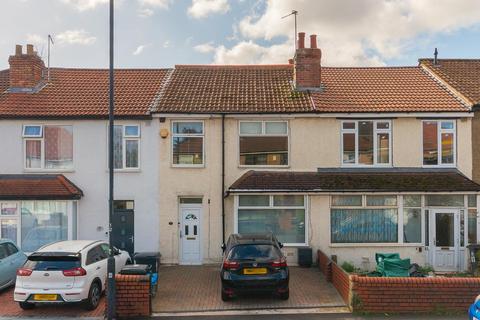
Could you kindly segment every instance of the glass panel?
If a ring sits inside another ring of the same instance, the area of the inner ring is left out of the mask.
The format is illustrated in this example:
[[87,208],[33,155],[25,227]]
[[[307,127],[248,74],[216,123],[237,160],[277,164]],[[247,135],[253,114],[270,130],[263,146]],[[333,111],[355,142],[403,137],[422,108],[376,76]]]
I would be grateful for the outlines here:
[[355,122],[343,122],[343,129],[355,129]]
[[272,232],[278,239],[281,243],[305,243],[305,211],[302,209],[254,209],[245,210],[238,210],[238,233],[257,233]]
[[454,213],[436,213],[435,219],[436,239],[436,247],[454,247]]
[[427,195],[425,196],[426,202],[426,206],[443,206],[460,207],[464,207],[464,196],[462,195],[448,195],[444,194],[442,195]]
[[380,164],[388,164],[389,162],[389,134],[387,133],[378,133],[377,136],[377,163]]
[[114,126],[114,169],[122,169],[123,167],[123,135],[122,130],[123,130],[122,126]]
[[47,126],[44,128],[45,142],[45,168],[50,169],[73,169],[73,131],[72,126]]
[[423,124],[423,161],[424,165],[438,165],[438,150],[437,127],[437,122],[433,121],[424,121]]
[[266,122],[265,125],[265,133],[268,134],[287,134],[287,123],[285,122]]
[[476,244],[477,242],[477,210],[475,209],[469,209],[468,212],[468,240],[469,244]]
[[477,206],[477,195],[468,195],[468,207],[472,208],[476,208]]
[[404,195],[403,198],[404,203],[403,204],[404,207],[421,207],[421,196],[419,195]]
[[389,196],[374,195],[376,196],[367,196],[367,206],[396,206],[397,204],[397,197],[393,195],[393,196],[387,195]]
[[202,198],[199,197],[183,198],[184,197],[180,198],[180,203],[185,204],[201,204],[202,202]]
[[389,127],[390,123],[388,122],[377,122],[377,129],[381,129],[386,130],[384,129],[389,129]]
[[26,156],[26,162],[25,164],[26,168],[41,168],[41,141],[39,140],[26,140],[25,150]]
[[274,201],[274,206],[304,206],[304,196],[302,195],[276,195],[273,197]]
[[331,239],[332,243],[385,243],[398,242],[398,218],[396,209],[331,209]]
[[442,142],[441,140],[442,146],[442,164],[450,164],[454,163],[453,144],[454,133],[442,133],[441,136]]
[[344,196],[338,195],[336,196],[332,196],[332,206],[362,206],[362,196],[360,195]]
[[173,137],[173,163],[175,164],[198,165],[203,164],[203,137]]
[[15,243],[17,243],[17,220],[15,219],[2,219],[4,220],[0,220],[0,238],[9,239],[13,241]]
[[369,165],[373,164],[373,122],[369,121],[361,121],[357,124],[359,125],[358,132],[358,157],[359,155],[358,164],[364,164]]
[[404,243],[421,243],[421,208],[408,208],[404,210],[404,218],[403,225],[404,223],[403,233],[403,237]]
[[126,150],[126,167],[129,168],[137,168],[139,167],[138,160],[138,150],[139,152],[138,145],[139,140],[126,140],[125,144]]
[[240,134],[262,134],[262,122],[240,122]]
[[21,207],[21,224],[22,250],[26,252],[32,252],[44,245],[56,241],[63,240],[67,240],[68,231],[67,202],[59,201],[23,201]]
[[460,246],[463,247],[465,246],[465,214],[464,210],[460,210]]
[[245,206],[249,207],[258,206],[269,206],[269,201],[270,197],[267,195],[240,195],[239,198],[239,206]]
[[173,122],[173,133],[176,134],[203,134],[203,123],[201,122]]
[[139,137],[140,133],[139,130],[139,126],[134,125],[136,126],[127,125],[126,127],[125,125],[125,136],[128,137]]
[[39,126],[24,126],[24,136],[33,137],[41,137],[41,129],[42,127],[38,125]]
[[452,122],[448,122],[442,121],[441,124],[441,129],[454,129],[454,123]]
[[240,137],[240,165],[288,165],[288,136],[276,137],[260,136],[258,137]]
[[1,209],[0,214],[3,215],[16,215],[17,213],[17,203],[15,202],[3,202],[5,203],[1,203],[0,208]]
[[343,133],[343,163],[352,164],[356,163],[355,162],[355,134],[353,133]]
[[114,200],[114,204],[113,205],[115,210],[133,210],[134,208],[134,201],[132,200]]

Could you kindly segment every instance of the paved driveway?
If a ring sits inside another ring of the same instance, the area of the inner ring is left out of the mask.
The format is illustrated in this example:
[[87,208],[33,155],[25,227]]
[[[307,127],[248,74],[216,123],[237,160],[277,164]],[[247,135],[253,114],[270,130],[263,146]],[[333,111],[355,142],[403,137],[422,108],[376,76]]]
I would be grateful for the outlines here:
[[290,267],[291,274],[290,283],[290,299],[285,301],[269,296],[240,297],[228,302],[223,302],[220,296],[221,284],[219,274],[219,266],[162,266],[159,271],[159,288],[156,296],[152,302],[153,312],[158,313],[226,310],[244,310],[294,308],[345,307],[345,304],[335,288],[327,282],[317,268],[308,268]]
[[77,304],[61,305],[57,304],[43,305],[37,305],[37,307],[31,310],[23,310],[19,307],[18,303],[13,301],[13,288],[1,291],[0,292],[0,317],[77,317],[103,317],[105,304],[103,298],[96,310],[92,311],[87,311]]

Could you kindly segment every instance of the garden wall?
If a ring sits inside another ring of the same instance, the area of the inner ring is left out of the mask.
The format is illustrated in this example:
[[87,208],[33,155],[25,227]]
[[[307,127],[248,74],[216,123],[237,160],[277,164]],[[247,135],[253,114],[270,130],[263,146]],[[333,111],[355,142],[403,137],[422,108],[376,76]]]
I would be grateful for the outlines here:
[[146,275],[122,275],[118,274],[115,276],[116,292],[116,315],[118,318],[141,317],[149,317],[151,313],[150,284],[150,278]]
[[327,281],[332,282],[333,285],[337,290],[347,305],[350,305],[351,289],[350,287],[351,283],[350,279],[350,275],[347,273],[326,255],[320,250],[318,250],[317,253],[318,266],[322,273],[324,274]]

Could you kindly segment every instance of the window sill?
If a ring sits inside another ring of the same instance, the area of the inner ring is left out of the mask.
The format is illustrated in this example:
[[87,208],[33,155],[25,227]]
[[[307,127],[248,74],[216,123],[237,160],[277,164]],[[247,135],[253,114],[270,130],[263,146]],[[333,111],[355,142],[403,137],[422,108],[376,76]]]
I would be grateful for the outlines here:
[[201,168],[199,169],[203,168],[207,167],[206,166],[202,164],[203,165],[177,165],[173,164],[172,163],[171,168],[178,168],[183,169],[181,168],[186,169],[191,168],[196,169]]
[[[137,169],[114,169],[114,173],[137,173],[141,172],[141,169],[139,168]],[[108,173],[108,170],[107,171]]]
[[24,172],[29,173],[73,173],[76,171],[73,169],[26,169],[25,167]]
[[393,168],[393,165],[389,164],[379,165],[366,165],[346,164],[342,164],[341,167],[344,168]]
[[448,165],[422,165],[422,168],[457,168],[456,164],[450,164]]
[[310,245],[303,243],[281,243],[283,244],[283,248],[290,248],[303,247],[307,247]]
[[290,167],[290,165],[238,165],[238,168],[243,168],[241,169],[249,168],[266,169],[270,168],[275,169],[289,169]]
[[413,243],[333,243],[335,244],[330,244],[329,247],[334,248],[340,248],[371,247],[424,247],[424,245],[420,243],[415,244]]

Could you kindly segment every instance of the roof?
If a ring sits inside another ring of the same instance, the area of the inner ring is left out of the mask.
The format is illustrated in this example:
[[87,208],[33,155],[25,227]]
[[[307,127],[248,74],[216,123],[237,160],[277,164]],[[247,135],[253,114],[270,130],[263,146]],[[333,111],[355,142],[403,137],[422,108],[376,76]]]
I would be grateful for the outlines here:
[[0,174],[0,200],[72,200],[79,199],[83,196],[83,192],[74,184],[64,176],[60,174],[51,175],[45,174]]
[[480,192],[480,185],[467,178],[456,170],[449,169],[445,170],[408,169],[387,169],[371,170],[365,169],[359,170],[323,169],[319,172],[296,172],[274,171],[248,171],[230,186],[229,192],[457,192]]
[[[106,118],[108,114],[109,94],[108,69],[87,69],[51,68],[51,81],[37,93],[9,93],[7,90],[9,86],[9,70],[0,71],[0,118],[30,118],[43,117],[62,118]],[[117,117],[144,117],[149,116],[149,111],[169,71],[168,69],[120,69],[115,71],[115,112]]]
[[438,59],[436,65],[434,64],[433,59],[419,59],[420,64],[426,67],[430,70],[443,81],[452,87],[460,93],[472,104],[480,104],[480,59]]

